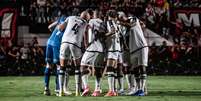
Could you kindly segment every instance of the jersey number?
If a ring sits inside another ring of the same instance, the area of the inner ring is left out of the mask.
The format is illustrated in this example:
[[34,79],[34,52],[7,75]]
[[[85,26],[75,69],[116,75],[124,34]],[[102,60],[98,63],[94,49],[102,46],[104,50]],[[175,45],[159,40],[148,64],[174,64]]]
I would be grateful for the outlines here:
[[73,27],[72,29],[75,33],[73,34],[77,34],[78,30],[78,24],[76,23]]

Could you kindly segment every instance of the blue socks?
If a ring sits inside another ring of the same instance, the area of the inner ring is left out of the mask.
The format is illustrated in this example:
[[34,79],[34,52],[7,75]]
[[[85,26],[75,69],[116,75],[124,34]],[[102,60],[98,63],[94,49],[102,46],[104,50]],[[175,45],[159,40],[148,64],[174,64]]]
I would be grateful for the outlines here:
[[56,86],[56,90],[59,90],[59,81],[58,77],[59,73],[59,69],[57,69],[56,74],[55,80]]
[[45,69],[44,76],[45,85],[45,89],[49,89],[49,85],[50,75],[51,70],[50,69],[46,67]]

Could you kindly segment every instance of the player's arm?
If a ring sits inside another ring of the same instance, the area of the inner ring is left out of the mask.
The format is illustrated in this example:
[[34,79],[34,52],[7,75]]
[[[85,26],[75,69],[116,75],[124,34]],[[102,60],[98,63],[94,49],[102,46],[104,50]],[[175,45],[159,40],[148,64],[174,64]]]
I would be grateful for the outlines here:
[[9,51],[8,54],[9,55],[13,57],[16,57],[16,55],[11,53],[11,51]]
[[68,22],[68,18],[66,18],[66,20],[62,23],[58,25],[58,29],[61,31],[63,31],[65,29]]
[[106,34],[105,32],[105,37],[109,37],[115,34],[115,32],[107,32]]
[[1,51],[5,54],[6,54],[6,52],[3,47],[0,46]]
[[92,34],[92,30],[89,24],[88,26],[87,24],[86,29],[84,33],[84,47],[87,48],[88,46],[88,33],[90,33],[91,32]]
[[105,33],[105,37],[109,37],[115,35],[115,30],[116,32],[115,28],[112,28],[110,32]]
[[48,26],[48,29],[51,31],[53,31],[56,26],[57,26],[58,22],[59,21],[56,21],[52,23]]
[[140,20],[140,24],[142,28],[145,28],[146,26],[143,21]]
[[119,25],[122,25],[126,27],[132,27],[134,25],[128,22],[122,21],[118,22],[121,24]]

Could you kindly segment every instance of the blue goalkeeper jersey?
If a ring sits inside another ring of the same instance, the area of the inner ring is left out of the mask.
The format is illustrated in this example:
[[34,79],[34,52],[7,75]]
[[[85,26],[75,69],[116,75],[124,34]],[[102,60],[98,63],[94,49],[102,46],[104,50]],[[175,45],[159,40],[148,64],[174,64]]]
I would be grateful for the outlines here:
[[[57,28],[59,27],[55,27],[52,33],[47,42],[47,45],[58,46],[60,47],[62,37],[64,32],[62,32]],[[61,16],[57,21],[57,25],[58,25],[64,22],[66,18],[65,16]]]

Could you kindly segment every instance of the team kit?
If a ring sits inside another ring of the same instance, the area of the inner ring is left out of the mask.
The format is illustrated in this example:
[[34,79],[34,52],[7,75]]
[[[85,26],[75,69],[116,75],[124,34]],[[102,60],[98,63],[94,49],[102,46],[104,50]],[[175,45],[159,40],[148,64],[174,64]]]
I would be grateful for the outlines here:
[[[139,96],[143,96],[147,95],[146,84],[146,80],[147,76],[146,69],[148,61],[148,47],[147,43],[143,34],[144,23],[138,18],[130,14],[125,14],[124,12],[120,12],[113,10],[108,10],[106,15],[103,19],[101,12],[97,10],[87,10],[80,13],[79,16],[69,16],[67,17],[63,15],[54,22],[47,27],[52,31],[52,33],[47,42],[46,51],[46,66],[44,74],[44,95],[51,95],[49,84],[51,72],[53,68],[53,65],[56,65],[56,85],[55,90],[56,96],[60,96],[59,97],[72,95],[71,91],[69,91],[69,77],[73,68],[74,72],[75,82],[75,96],[99,96],[103,95],[101,87],[101,78],[106,75],[108,83],[108,92],[103,96],[118,96],[122,95]],[[95,68],[94,69],[95,81],[95,87],[93,91],[91,88],[88,79],[91,73],[91,67]],[[128,86],[128,90],[125,90],[124,85],[124,77],[126,78]]]

